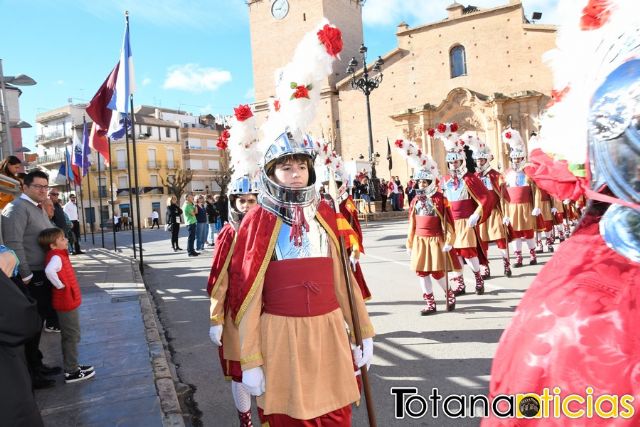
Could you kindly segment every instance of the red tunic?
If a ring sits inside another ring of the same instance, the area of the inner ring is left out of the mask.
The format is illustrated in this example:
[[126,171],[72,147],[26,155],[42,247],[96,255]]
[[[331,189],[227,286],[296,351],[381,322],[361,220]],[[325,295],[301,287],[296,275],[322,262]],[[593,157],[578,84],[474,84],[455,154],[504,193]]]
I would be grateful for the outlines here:
[[[552,395],[554,386],[561,389],[560,396],[575,394],[587,397],[586,388],[592,386],[594,399],[603,394],[633,395],[636,415],[640,406],[640,335],[636,332],[640,321],[640,265],[624,257],[607,247],[599,233],[599,218],[588,216],[571,238],[561,245],[530,286],[519,305],[512,321],[501,337],[491,372],[490,395],[524,393],[542,394],[545,387]],[[598,418],[595,414],[591,419],[570,420],[565,417],[522,420],[489,418],[484,420],[483,426],[539,425],[543,426],[570,425],[638,425],[637,416],[631,420]],[[568,407],[574,411],[586,407],[575,402]]]

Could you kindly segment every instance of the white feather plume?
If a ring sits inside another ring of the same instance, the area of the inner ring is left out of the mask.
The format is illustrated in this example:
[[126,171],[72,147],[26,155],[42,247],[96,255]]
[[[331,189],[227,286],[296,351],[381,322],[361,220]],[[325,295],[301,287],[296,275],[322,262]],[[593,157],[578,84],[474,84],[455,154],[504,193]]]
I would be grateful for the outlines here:
[[262,154],[257,147],[257,142],[258,132],[256,126],[255,116],[252,116],[242,121],[238,120],[235,116],[231,118],[230,123],[228,146],[230,158],[230,165],[233,169],[232,180],[247,175],[254,179],[259,170],[259,164]]
[[429,154],[423,152],[421,148],[414,142],[409,140],[397,139],[394,143],[394,147],[415,171],[420,170],[426,170],[428,171],[437,178],[441,178],[437,164]]

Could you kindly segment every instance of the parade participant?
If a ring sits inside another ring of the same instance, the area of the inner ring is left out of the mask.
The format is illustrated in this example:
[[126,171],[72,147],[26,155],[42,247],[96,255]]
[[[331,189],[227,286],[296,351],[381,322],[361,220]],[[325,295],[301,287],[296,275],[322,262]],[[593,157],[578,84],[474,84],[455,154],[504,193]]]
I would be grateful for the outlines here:
[[537,234],[536,243],[536,253],[543,253],[544,251],[543,242],[547,247],[547,252],[554,252],[553,241],[552,237],[554,221],[555,221],[552,200],[548,193],[536,187],[535,195],[536,201],[536,205],[540,207],[541,213],[536,218],[536,223],[535,230]]
[[[480,263],[487,263],[486,256],[481,246],[475,227],[488,219],[493,209],[492,201],[486,188],[482,182],[475,174],[475,164],[468,149],[457,133],[458,127],[457,123],[440,123],[437,128],[429,130],[429,135],[440,139],[445,145],[449,175],[445,176],[442,185],[444,195],[450,202],[454,221],[455,237],[454,247],[459,257],[464,259],[472,270],[475,277],[475,290],[478,295],[482,295],[484,291],[484,282],[480,270]],[[450,279],[455,283],[454,294],[459,295],[466,293],[466,287],[461,272],[453,272]],[[461,258],[459,263],[465,262]]]
[[257,184],[255,180],[258,170],[255,144],[257,137],[255,118],[247,105],[242,105],[234,109],[234,116],[231,120],[231,129],[218,140],[218,148],[225,149],[228,145],[233,173],[228,194],[230,221],[226,223],[217,236],[207,288],[210,299],[210,319],[211,323],[209,334],[213,343],[219,347],[218,351],[224,377],[231,380],[231,392],[239,417],[241,427],[252,427],[251,412],[251,393],[242,382],[242,370],[240,364],[240,345],[238,327],[234,324],[228,307],[227,292],[237,284],[229,280],[228,270],[234,251],[237,230],[246,214],[257,205]]
[[[508,250],[508,229],[505,224],[504,217],[505,206],[510,199],[506,190],[503,175],[491,167],[490,163],[494,157],[489,147],[475,133],[465,132],[461,137],[473,151],[473,158],[476,163],[476,175],[481,179],[488,191],[494,207],[487,221],[478,225],[478,230],[484,252],[488,251],[489,243],[495,242],[502,256],[505,276],[510,278],[512,274]],[[481,265],[483,279],[490,278],[490,268],[488,262]]]
[[[272,139],[264,135],[264,156],[260,176],[259,206],[248,213],[238,231],[229,278],[237,291],[229,295],[233,319],[239,327],[241,362],[243,381],[257,398],[261,421],[271,426],[351,425],[351,404],[360,399],[353,363],[362,368],[370,362],[373,352],[373,329],[360,292],[355,288],[348,292],[346,282],[355,280],[350,270],[342,268],[335,212],[325,203],[319,203],[313,160],[313,144],[303,133],[314,117],[314,111],[320,98],[321,81],[331,72],[331,64],[342,45],[340,30],[325,23],[318,31],[306,36],[296,50],[293,61],[283,69],[276,93],[281,103],[280,115],[290,131]],[[362,348],[351,349],[349,336],[355,334],[353,315],[359,319]]]
[[[619,0],[604,4],[597,2],[567,2],[566,26],[559,31],[558,48],[552,53],[556,86],[569,88],[568,92],[552,106],[542,123],[542,149],[532,151],[527,171],[541,188],[562,200],[576,200],[585,194],[589,199],[585,213],[570,239],[561,244],[526,292],[511,323],[502,336],[492,367],[490,390],[491,396],[519,393],[551,394],[552,401],[540,406],[540,415],[533,413],[522,425],[533,426],[551,425],[636,426],[640,402],[637,398],[640,345],[636,334],[639,316],[640,262],[640,192],[632,184],[634,170],[639,164],[640,135],[637,115],[640,105],[640,16],[636,13],[637,1]],[[567,166],[573,163],[587,164],[587,179],[573,175]],[[513,420],[484,419],[483,426],[513,425]]]
[[324,190],[323,199],[328,202],[333,210],[335,201],[331,198],[329,181],[332,174],[338,189],[338,199],[340,214],[336,220],[341,234],[345,237],[345,242],[347,246],[347,253],[351,262],[354,274],[364,300],[368,301],[371,297],[371,293],[366,283],[359,261],[360,255],[364,254],[363,237],[361,226],[358,217],[358,211],[352,196],[346,190],[343,177],[344,169],[342,159],[336,152],[331,150],[329,144],[321,139],[314,142],[316,152],[315,169],[319,177]]
[[395,145],[400,152],[407,160],[413,169],[413,180],[416,186],[416,195],[409,207],[409,225],[406,245],[407,251],[411,257],[411,268],[417,274],[426,306],[421,311],[422,317],[436,312],[436,306],[431,277],[443,288],[447,304],[447,310],[452,312],[455,308],[456,300],[453,291],[446,285],[446,271],[460,271],[462,267],[457,256],[451,253],[455,239],[455,233],[453,225],[453,218],[448,201],[438,189],[437,182],[439,176],[437,166],[431,157],[423,153],[412,141],[404,141],[399,139],[395,141]]
[[522,267],[523,263],[522,246],[522,238],[526,241],[529,250],[530,258],[529,265],[537,264],[536,250],[534,237],[535,237],[536,218],[542,213],[538,204],[540,199],[534,197],[534,192],[537,187],[524,171],[526,163],[526,149],[520,133],[513,129],[506,129],[502,134],[502,141],[510,145],[510,152],[511,168],[505,172],[505,180],[510,201],[507,207],[505,222],[512,226],[516,260],[514,267]]

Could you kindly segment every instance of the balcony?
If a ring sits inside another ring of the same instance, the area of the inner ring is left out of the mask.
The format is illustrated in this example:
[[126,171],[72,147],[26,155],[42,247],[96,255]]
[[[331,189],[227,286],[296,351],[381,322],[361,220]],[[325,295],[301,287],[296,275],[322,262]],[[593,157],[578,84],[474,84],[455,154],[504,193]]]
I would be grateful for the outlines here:
[[64,140],[70,136],[67,136],[67,135],[60,131],[54,131],[56,132],[51,132],[46,134],[38,135],[36,139],[36,142],[43,145],[55,142],[59,142],[62,140]]
[[38,156],[38,157],[35,163],[36,165],[41,166],[49,165],[57,163],[61,163],[65,161],[65,153],[55,153],[57,154]]

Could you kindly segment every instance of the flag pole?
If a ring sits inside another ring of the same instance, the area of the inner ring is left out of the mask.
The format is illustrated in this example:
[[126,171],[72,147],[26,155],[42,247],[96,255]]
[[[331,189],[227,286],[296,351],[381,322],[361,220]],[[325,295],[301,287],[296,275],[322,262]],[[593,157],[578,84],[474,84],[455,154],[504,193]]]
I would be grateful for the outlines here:
[[[125,139],[127,155],[127,169],[128,175],[129,197],[129,209],[128,216],[129,214],[128,222],[131,223],[133,222],[133,203],[131,175],[131,166],[129,144],[129,133],[125,122]],[[134,259],[137,259],[136,252],[136,244],[135,231],[134,227],[131,227],[132,235],[132,244]],[[125,121],[128,119],[125,117]]]
[[102,206],[101,185],[101,179],[100,158],[100,154],[101,153],[97,152],[97,163],[98,179],[98,183],[97,188],[98,186],[99,208],[99,224],[101,231],[101,242],[102,248],[105,248],[104,237],[104,231],[102,210],[103,204]]
[[82,227],[84,239],[85,244],[87,240],[86,233],[86,229],[85,214],[84,210],[83,199],[82,186],[79,187],[79,191],[74,178],[74,193],[79,197],[80,201],[80,206],[82,221]]
[[[138,179],[137,156],[135,132],[135,120],[133,106],[133,96],[131,93],[130,97],[132,140],[134,163],[134,177],[136,189],[136,212],[138,231],[139,253],[140,256],[139,261],[140,272],[144,274],[143,257],[141,226],[140,214],[139,187]],[[128,14],[127,16],[127,27],[128,25]]]
[[[109,163],[109,174],[110,180],[109,191],[110,195],[112,220],[112,222],[115,217],[115,206],[113,196],[113,186],[112,161],[111,142],[111,138],[108,138],[108,145],[110,162]],[[116,234],[115,225],[114,223],[112,227],[113,239],[113,248],[116,253],[117,251]],[[121,222],[121,217],[120,220]]]
[[[87,176],[86,174],[87,180],[88,189],[89,197],[88,195],[89,201],[89,221],[91,234],[92,244],[95,245],[94,226],[95,218],[95,214],[93,210],[92,203],[92,198],[90,180],[90,172],[87,172]],[[82,191],[82,186],[80,186],[80,187]]]

